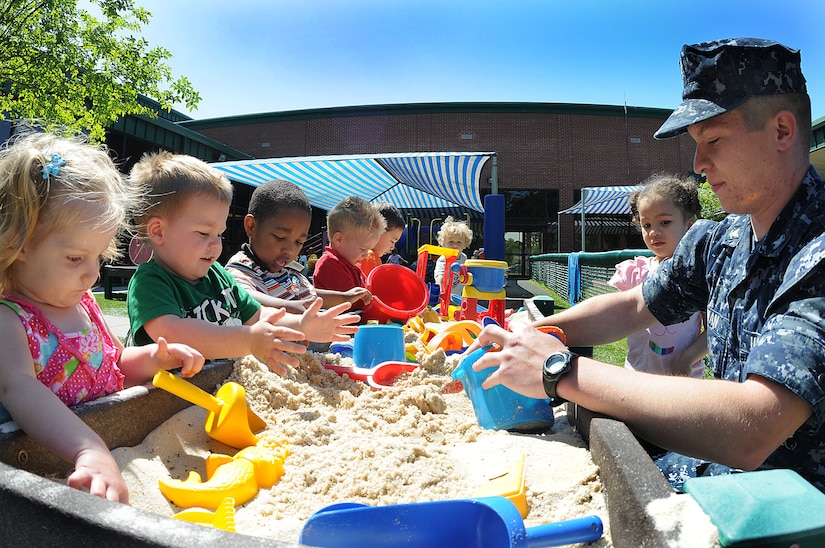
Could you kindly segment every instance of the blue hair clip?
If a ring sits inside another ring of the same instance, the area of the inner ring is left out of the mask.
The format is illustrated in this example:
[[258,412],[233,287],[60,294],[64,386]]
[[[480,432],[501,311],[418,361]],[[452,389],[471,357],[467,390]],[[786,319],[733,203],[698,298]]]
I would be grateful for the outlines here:
[[55,153],[51,155],[51,160],[45,164],[42,170],[42,177],[44,180],[49,178],[50,175],[57,176],[59,173],[59,168],[66,164],[66,160],[61,157],[59,153]]

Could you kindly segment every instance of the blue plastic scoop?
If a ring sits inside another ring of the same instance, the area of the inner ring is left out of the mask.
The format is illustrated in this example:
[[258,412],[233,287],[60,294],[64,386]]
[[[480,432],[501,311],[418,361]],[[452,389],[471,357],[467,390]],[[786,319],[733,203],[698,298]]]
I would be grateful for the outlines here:
[[598,515],[526,528],[517,508],[505,497],[495,496],[456,500],[424,502],[374,507],[355,503],[346,503],[331,505],[313,514],[305,524],[299,539],[301,544],[334,548],[373,548],[415,546],[426,546],[430,548],[453,548],[461,546],[473,546],[481,548],[536,548],[597,541],[603,535],[603,525]]

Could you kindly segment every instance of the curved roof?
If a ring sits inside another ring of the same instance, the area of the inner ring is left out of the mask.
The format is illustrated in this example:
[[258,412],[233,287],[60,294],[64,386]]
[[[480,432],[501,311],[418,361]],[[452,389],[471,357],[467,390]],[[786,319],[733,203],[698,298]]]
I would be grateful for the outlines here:
[[287,179],[302,188],[313,206],[328,210],[348,196],[355,195],[372,202],[388,201],[400,209],[443,209],[459,206],[476,211],[484,211],[479,192],[479,179],[485,163],[495,153],[487,152],[418,152],[408,153],[257,159],[215,163],[210,165],[225,172],[231,180],[255,186],[274,179]]
[[581,188],[582,200],[570,208],[557,212],[561,214],[630,214],[629,197],[632,193],[643,188],[639,185],[627,186],[587,187]]

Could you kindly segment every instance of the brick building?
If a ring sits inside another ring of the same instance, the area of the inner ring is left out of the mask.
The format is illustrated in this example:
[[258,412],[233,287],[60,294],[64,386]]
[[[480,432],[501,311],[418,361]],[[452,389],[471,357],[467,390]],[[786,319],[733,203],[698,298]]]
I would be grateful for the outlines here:
[[[556,250],[558,239],[563,252],[580,248],[577,219],[563,216],[560,238],[556,235],[557,213],[579,201],[581,187],[637,184],[655,172],[691,173],[694,144],[688,135],[660,142],[651,137],[672,110],[615,106],[538,103],[450,103],[346,107],[270,113],[178,122],[182,126],[256,158],[385,153],[390,152],[489,151],[497,154],[498,191],[505,195],[505,220],[508,243],[519,242],[520,247],[507,262],[526,264],[519,256]],[[643,245],[624,217],[620,223],[625,229],[595,230],[592,250]],[[489,162],[481,179],[481,195],[491,192]],[[482,234],[479,219],[473,225],[475,234]],[[473,247],[484,245],[476,239]]]

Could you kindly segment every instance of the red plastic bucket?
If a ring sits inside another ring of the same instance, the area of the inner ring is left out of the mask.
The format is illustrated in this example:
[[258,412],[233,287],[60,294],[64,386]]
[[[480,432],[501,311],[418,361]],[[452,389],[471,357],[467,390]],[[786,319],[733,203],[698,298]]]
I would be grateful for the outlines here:
[[393,264],[383,264],[373,269],[367,277],[367,287],[373,295],[372,301],[363,310],[362,317],[364,321],[376,320],[380,323],[394,322],[404,324],[410,318],[419,314],[428,305],[429,297],[429,292],[425,284],[414,271],[404,266]]

